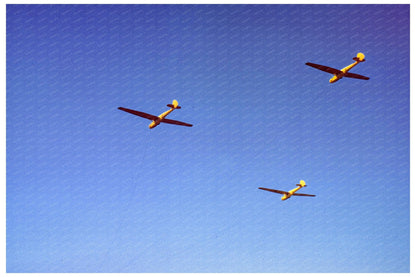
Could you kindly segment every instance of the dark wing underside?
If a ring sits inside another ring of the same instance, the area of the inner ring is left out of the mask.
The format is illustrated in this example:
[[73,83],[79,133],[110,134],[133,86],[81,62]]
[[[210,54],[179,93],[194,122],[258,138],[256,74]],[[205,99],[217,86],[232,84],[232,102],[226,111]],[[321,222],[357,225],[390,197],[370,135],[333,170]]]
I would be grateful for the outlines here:
[[286,194],[289,192],[279,190],[271,189],[267,188],[259,187],[259,189],[272,192],[282,194]]
[[160,122],[165,123],[179,125],[190,127],[194,126],[191,124],[179,121],[168,119],[164,118],[166,119],[164,119]]
[[369,80],[370,78],[368,77],[353,73],[351,73],[347,72],[344,76],[344,77],[353,78],[365,80]]
[[328,72],[326,73],[336,74],[343,73],[340,70],[336,69],[326,66],[312,63],[308,62],[307,61],[306,65],[310,66],[323,71]]
[[117,108],[121,110],[135,115],[138,116],[151,120],[155,120],[159,118],[158,117],[153,115],[142,112],[129,109],[121,107],[119,107]]
[[295,196],[306,196],[315,197],[316,195],[307,194],[297,193],[292,194]]

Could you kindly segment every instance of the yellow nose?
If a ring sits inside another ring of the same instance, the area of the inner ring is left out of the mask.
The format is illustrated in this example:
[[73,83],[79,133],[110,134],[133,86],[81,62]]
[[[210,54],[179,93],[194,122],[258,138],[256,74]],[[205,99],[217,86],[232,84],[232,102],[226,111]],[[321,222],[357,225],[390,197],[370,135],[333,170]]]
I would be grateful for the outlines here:
[[331,83],[333,83],[337,81],[339,79],[337,78],[339,77],[335,76],[333,77],[328,81]]

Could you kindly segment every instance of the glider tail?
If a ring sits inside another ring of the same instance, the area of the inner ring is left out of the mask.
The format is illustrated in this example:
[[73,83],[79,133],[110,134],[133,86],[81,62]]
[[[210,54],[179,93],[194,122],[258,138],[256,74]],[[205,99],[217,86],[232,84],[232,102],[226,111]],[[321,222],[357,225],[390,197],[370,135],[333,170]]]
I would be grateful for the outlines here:
[[300,180],[299,184],[297,184],[297,186],[304,187],[306,187],[306,184],[304,180]]
[[358,62],[364,62],[365,60],[365,56],[364,54],[360,52],[361,53],[358,53],[356,57],[355,57],[352,59]]
[[175,109],[181,109],[181,106],[178,105],[178,101],[177,100],[173,100],[172,103],[173,104],[167,104],[168,107]]

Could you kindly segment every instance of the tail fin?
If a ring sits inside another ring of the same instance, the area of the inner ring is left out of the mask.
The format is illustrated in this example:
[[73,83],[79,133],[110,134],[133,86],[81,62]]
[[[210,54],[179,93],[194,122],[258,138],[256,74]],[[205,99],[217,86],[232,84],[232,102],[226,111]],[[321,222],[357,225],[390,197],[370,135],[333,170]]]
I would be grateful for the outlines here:
[[364,62],[365,60],[365,56],[364,54],[360,52],[361,53],[356,54],[358,55],[352,59],[359,62]]
[[304,180],[300,180],[299,184],[297,184],[297,186],[304,187],[306,187],[306,184]]
[[178,101],[177,100],[173,100],[172,103],[173,104],[167,104],[168,107],[176,109],[181,109],[181,106],[178,105]]

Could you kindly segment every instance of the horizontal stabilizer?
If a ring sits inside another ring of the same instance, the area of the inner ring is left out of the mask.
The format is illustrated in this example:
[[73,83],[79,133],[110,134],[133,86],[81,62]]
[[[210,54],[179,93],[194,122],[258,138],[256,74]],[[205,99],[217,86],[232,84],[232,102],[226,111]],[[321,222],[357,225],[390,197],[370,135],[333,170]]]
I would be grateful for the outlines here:
[[360,60],[359,58],[355,57],[352,59],[356,61],[363,62],[367,60],[364,59]]
[[176,109],[181,109],[181,106],[176,106],[175,108],[175,106],[171,104],[167,104],[168,107]]

